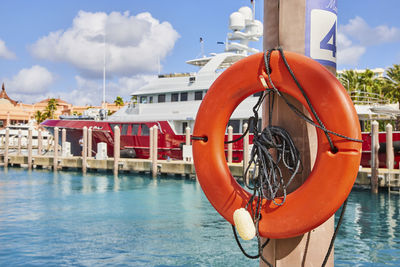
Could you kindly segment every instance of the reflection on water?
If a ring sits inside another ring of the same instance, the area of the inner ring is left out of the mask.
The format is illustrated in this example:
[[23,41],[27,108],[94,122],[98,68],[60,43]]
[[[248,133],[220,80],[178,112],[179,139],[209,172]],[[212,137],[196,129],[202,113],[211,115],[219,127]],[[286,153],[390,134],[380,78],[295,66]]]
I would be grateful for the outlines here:
[[[10,168],[7,172],[0,168],[0,266],[34,265],[38,266],[79,265],[120,265],[147,266],[161,265],[174,266],[258,266],[258,261],[248,260],[242,255],[233,238],[230,226],[214,210],[204,196],[198,183],[171,177],[153,179],[149,176],[133,175],[121,175],[117,177],[103,173],[89,173],[83,176],[79,173],[69,172],[28,171]],[[400,266],[400,255],[399,196],[382,193],[373,196],[367,191],[353,191],[350,196],[345,218],[335,245],[335,266]],[[254,243],[246,243],[246,248],[255,253]]]
[[369,191],[359,191],[353,190],[350,197],[345,217],[336,242],[335,250],[336,266],[381,266],[385,265],[400,266],[400,228],[398,222],[400,219],[399,211],[400,201],[399,195],[388,194],[383,192],[377,195],[370,194]]

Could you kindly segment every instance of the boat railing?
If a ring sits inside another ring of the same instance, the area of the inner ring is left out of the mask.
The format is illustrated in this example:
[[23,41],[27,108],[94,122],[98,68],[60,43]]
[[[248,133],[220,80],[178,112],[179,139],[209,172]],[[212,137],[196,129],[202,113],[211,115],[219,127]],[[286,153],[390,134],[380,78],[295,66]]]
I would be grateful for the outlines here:
[[383,96],[379,94],[371,92],[359,91],[351,91],[349,94],[352,100],[355,105],[386,105],[391,104],[391,100],[383,98]]

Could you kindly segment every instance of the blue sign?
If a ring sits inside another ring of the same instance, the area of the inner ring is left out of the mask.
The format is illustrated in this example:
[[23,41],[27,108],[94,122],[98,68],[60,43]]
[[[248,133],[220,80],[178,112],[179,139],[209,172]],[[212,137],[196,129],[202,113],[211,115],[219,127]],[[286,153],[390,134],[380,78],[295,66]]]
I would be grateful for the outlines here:
[[306,18],[305,41],[305,55],[321,63],[321,64],[331,66],[336,68],[336,46],[337,24],[337,0],[306,0]]

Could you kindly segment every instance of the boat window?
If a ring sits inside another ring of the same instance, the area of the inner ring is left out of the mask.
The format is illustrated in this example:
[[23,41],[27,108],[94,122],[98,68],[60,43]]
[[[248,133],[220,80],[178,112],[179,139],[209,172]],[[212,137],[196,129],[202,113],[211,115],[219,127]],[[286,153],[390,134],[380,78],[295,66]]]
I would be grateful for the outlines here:
[[166,95],[165,94],[161,94],[159,95],[158,96],[158,102],[160,103],[165,102]]
[[183,122],[182,125],[182,133],[185,134],[186,132],[186,128],[188,127],[188,123],[187,122]]
[[181,92],[181,101],[187,101],[187,92],[183,92],[182,94]]
[[110,124],[111,129],[114,134],[114,127],[117,126],[120,128],[121,128],[121,125],[119,124]]
[[131,135],[138,135],[139,127],[141,125],[137,124],[132,124],[132,128]]
[[153,96],[149,96],[149,103],[153,103]]
[[[258,131],[261,132],[262,128],[262,121],[260,118],[258,121]],[[248,123],[248,120],[243,120],[243,125],[246,123]],[[249,130],[250,133],[254,133],[253,129],[252,128],[250,129]],[[243,129],[242,127],[242,131],[243,133]]]
[[258,97],[262,95],[263,91],[258,92],[253,94],[254,97]]
[[227,127],[230,126],[234,127],[233,128],[233,133],[239,133],[240,127],[240,120],[229,120]]
[[177,102],[179,99],[179,94],[177,93],[172,93],[171,96],[171,102]]
[[128,131],[128,129],[129,125],[127,124],[123,124],[121,130],[121,135],[127,135]]
[[147,97],[145,96],[141,96],[140,99],[140,103],[147,103]]
[[203,96],[203,92],[201,91],[196,91],[195,94],[195,100],[202,100]]
[[141,124],[141,136],[149,136],[149,127],[145,124]]

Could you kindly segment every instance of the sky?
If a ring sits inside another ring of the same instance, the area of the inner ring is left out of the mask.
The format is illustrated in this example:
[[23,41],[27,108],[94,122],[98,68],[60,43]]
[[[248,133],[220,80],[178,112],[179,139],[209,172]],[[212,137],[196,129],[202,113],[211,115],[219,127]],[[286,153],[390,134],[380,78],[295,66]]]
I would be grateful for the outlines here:
[[[156,77],[158,73],[193,72],[198,69],[184,62],[201,56],[200,37],[204,40],[204,53],[223,52],[224,46],[216,43],[225,40],[228,29],[229,15],[243,6],[250,6],[250,0],[204,0],[200,1],[188,0],[98,0],[94,1],[70,0],[66,1],[42,0],[29,1],[23,0],[0,0],[1,5],[0,20],[0,83],[5,83],[6,91],[11,98],[24,103],[34,103],[49,97],[61,98],[75,105],[100,105],[102,99],[104,54],[106,61],[106,101],[113,102],[117,96],[122,96],[124,100],[129,100],[130,94]],[[386,68],[400,63],[400,21],[397,14],[400,9],[400,0],[338,0],[337,69],[345,69]],[[256,19],[263,20],[263,1],[256,1]],[[262,50],[262,39],[252,47]]]

